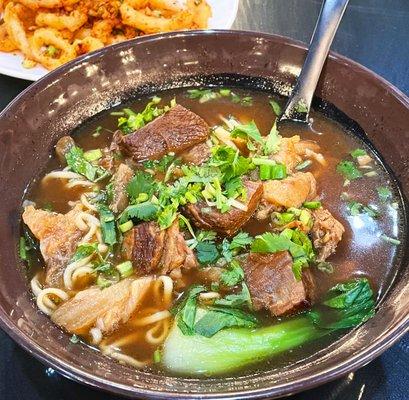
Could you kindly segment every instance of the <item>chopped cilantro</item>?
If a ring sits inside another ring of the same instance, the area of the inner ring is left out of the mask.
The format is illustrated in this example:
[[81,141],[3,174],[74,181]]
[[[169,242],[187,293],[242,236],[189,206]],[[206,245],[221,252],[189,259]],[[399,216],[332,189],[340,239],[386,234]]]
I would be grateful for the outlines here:
[[354,158],[355,158],[362,156],[366,156],[367,155],[366,151],[360,148],[358,148],[350,152],[350,155]]
[[220,255],[219,251],[216,244],[212,241],[202,241],[197,244],[196,248],[196,252],[199,263],[203,265],[211,264],[215,262],[219,259]]
[[148,200],[152,195],[156,188],[156,183],[152,176],[145,172],[141,171],[137,171],[134,176],[128,184],[126,188],[127,193],[129,197],[135,201],[140,194],[144,193],[148,195]]
[[155,219],[159,210],[159,206],[149,201],[145,202],[128,206],[120,216],[119,223],[122,224],[126,222],[130,219],[134,218],[145,221],[150,221]]
[[115,217],[111,210],[107,206],[103,204],[99,204],[97,208],[100,215],[100,220],[103,239],[104,243],[111,245],[115,244],[117,241],[116,234],[116,230]]
[[262,137],[259,130],[254,121],[252,121],[247,124],[239,124],[235,126],[231,132],[231,136],[234,137],[238,137],[246,139],[251,139],[259,143],[262,143],[263,141]]
[[229,265],[226,270],[223,271],[220,278],[221,283],[226,286],[234,286],[241,282],[244,278],[244,272],[242,268],[237,260],[233,260]]
[[377,190],[378,196],[381,201],[384,202],[392,198],[392,193],[390,189],[386,187],[378,187]]
[[89,181],[95,182],[99,181],[103,179],[109,175],[108,171],[101,167],[92,165],[84,156],[84,153],[82,149],[76,146],[72,146],[65,155],[66,160],[68,165],[72,171],[82,175],[86,177]]
[[374,218],[378,218],[380,214],[379,213],[374,207],[369,205],[365,205],[359,202],[355,201],[350,201],[348,204],[348,209],[351,216],[356,216],[360,214],[367,214],[369,217]]
[[337,166],[336,168],[337,172],[344,176],[344,178],[351,181],[362,177],[362,173],[352,161],[341,161]]
[[275,121],[266,140],[263,147],[263,151],[265,155],[270,155],[268,154],[276,153],[279,149],[280,142],[282,138],[279,134],[279,132],[277,128],[276,122]]

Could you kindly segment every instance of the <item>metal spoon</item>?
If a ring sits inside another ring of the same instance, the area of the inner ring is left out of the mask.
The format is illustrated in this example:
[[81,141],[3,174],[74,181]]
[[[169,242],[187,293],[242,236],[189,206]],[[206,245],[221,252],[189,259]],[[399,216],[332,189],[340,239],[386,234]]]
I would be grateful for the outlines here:
[[312,100],[322,69],[334,37],[349,0],[324,0],[317,23],[314,30],[307,55],[300,74],[282,115],[279,121],[289,120],[307,123]]

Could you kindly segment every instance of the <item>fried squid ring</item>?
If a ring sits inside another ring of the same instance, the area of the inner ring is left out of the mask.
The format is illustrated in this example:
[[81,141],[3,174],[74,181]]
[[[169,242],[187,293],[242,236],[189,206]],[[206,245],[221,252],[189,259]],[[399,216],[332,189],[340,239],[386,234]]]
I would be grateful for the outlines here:
[[88,19],[87,15],[82,12],[78,10],[74,10],[68,15],[63,14],[48,12],[38,12],[35,19],[36,24],[40,26],[45,26],[59,30],[67,29],[71,32],[75,31],[82,27],[87,21]]
[[46,9],[58,8],[66,6],[71,6],[79,2],[79,0],[25,0],[16,0],[17,3],[20,3],[29,8],[33,10],[36,10],[40,8],[48,8]]
[[23,52],[25,56],[31,59],[33,58],[33,54],[30,47],[29,39],[26,33],[22,20],[20,19],[20,15],[24,12],[24,8],[22,5],[13,3],[12,2],[7,4],[4,14],[4,21],[6,26],[7,32],[11,41]]
[[87,53],[98,49],[104,47],[104,43],[100,40],[94,37],[90,36],[83,39],[79,39],[75,40],[73,45],[75,49],[77,55],[79,55]]
[[[32,46],[32,51],[36,60],[49,69],[53,69],[74,58],[75,58],[76,54],[74,47],[68,41],[63,38],[58,31],[50,28],[40,28],[35,31],[30,41]],[[45,51],[49,46],[53,46],[59,53],[55,55],[49,54]]]
[[0,51],[9,52],[11,52],[15,50],[18,50],[18,46],[13,41],[8,33],[7,28],[5,24],[1,24],[3,25],[0,25]]
[[144,12],[143,7],[150,3],[145,0],[125,0],[120,7],[121,16],[124,24],[131,26],[146,33],[154,33],[175,30],[190,27],[193,21],[193,14],[187,10],[180,10],[168,18],[161,16],[148,15]]

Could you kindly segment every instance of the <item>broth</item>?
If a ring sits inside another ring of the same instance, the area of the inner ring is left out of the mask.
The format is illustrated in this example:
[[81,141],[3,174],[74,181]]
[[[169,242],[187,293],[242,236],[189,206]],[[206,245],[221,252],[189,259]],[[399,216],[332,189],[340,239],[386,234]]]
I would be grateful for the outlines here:
[[[280,130],[280,135],[287,138],[298,134],[301,138],[317,142],[327,163],[325,168],[314,162],[307,168],[316,178],[319,198],[322,203],[345,228],[345,232],[335,252],[329,260],[333,266],[333,273],[323,272],[314,267],[315,280],[319,282],[317,286],[317,302],[335,284],[355,277],[367,277],[379,299],[389,287],[394,275],[393,264],[400,251],[398,247],[382,239],[381,235],[400,239],[401,231],[402,206],[394,182],[367,145],[318,112],[311,112],[312,125],[308,127],[286,124]],[[270,97],[265,93],[232,88],[241,99],[251,96],[251,105],[236,104],[230,98],[221,96],[203,103],[186,95],[186,89],[173,90],[158,94],[161,98],[161,104],[169,104],[172,99],[200,116],[211,126],[221,125],[220,115],[226,116],[233,115],[242,125],[254,121],[263,136],[268,136],[275,116],[269,103]],[[142,318],[164,308],[163,298],[152,295],[152,287],[145,296],[138,310],[103,341],[105,348],[116,342],[115,351],[138,360],[142,360],[141,367],[152,368],[157,371],[162,371],[161,362],[152,363],[162,342],[157,344],[147,343],[145,334],[152,326],[134,326]],[[50,180],[33,184],[25,199],[34,202],[37,208],[49,208],[58,213],[67,213],[89,188],[80,186],[68,190],[64,180]],[[85,151],[109,147],[118,125],[118,116],[110,113],[120,112],[124,104],[93,118],[72,134],[76,144]],[[345,185],[345,178],[335,169],[339,162],[349,157],[350,152],[357,148],[364,149],[373,159],[369,168],[361,170],[370,175],[352,181]],[[298,346],[292,351],[243,370],[247,372],[255,368],[278,367],[302,360],[336,339],[336,334],[308,346]],[[175,289],[173,304],[191,284],[204,284],[209,286],[209,277],[199,270],[185,273],[183,283],[187,286]],[[254,237],[274,228],[270,218],[260,221],[253,216],[241,229]],[[352,201],[372,206],[379,214],[379,218],[373,218],[365,212],[352,216],[348,204]],[[30,273],[30,279],[44,269],[44,261],[37,249]],[[144,110],[149,98],[140,98],[125,105],[136,112]],[[272,325],[278,320],[265,311],[257,311],[257,315],[262,325]],[[64,167],[53,154],[44,173]],[[378,187],[387,187],[393,195],[386,201],[380,201],[377,191]],[[118,263],[127,261],[117,245],[110,259]],[[90,283],[86,280],[69,293],[74,294]],[[173,316],[167,320],[165,331],[169,331]],[[91,342],[92,338],[88,335],[83,335],[84,341]],[[282,99],[276,98],[276,102],[283,104]],[[108,180],[103,180],[100,186],[106,184]],[[285,316],[284,320],[293,318]]]

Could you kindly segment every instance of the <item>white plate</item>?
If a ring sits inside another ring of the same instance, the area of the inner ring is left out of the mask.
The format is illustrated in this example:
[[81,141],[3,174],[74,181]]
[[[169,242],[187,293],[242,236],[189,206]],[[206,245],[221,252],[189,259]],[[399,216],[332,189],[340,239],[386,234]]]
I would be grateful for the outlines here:
[[[48,70],[40,66],[29,69],[23,67],[22,64],[23,58],[20,52],[10,53],[0,52],[0,74],[6,75],[27,80],[35,81],[47,74]],[[212,8],[212,16],[209,22],[209,29],[230,29],[235,19],[238,8],[239,0],[207,0]]]

